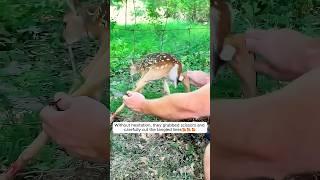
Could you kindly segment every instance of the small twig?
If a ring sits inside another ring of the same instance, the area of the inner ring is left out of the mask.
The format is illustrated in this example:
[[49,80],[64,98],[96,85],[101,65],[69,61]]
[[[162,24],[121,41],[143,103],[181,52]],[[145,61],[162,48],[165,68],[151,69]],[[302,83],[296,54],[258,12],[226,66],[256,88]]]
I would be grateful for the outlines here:
[[[77,167],[73,167],[75,168],[63,168],[59,169],[43,170],[38,170],[30,171],[22,173],[18,173],[17,176],[25,176],[35,174],[43,174],[48,173],[61,172],[74,171],[79,168]],[[85,169],[92,169],[96,170],[105,169],[107,168],[104,166],[90,166],[86,167],[82,167]]]
[[[188,31],[189,29],[194,30],[210,30],[207,28],[184,28],[186,29],[180,28],[182,29],[165,29],[165,31]],[[133,31],[146,32],[150,32],[150,30],[148,29],[131,29],[127,28],[129,29],[119,28],[114,28],[113,30],[129,31]]]
[[41,174],[39,173],[43,174],[43,173],[58,172],[73,171],[77,168],[66,168],[64,169],[55,169],[44,171],[46,170],[38,170],[30,171],[22,173],[18,173],[17,176],[25,176],[33,174]]
[[77,69],[75,63],[74,55],[73,54],[71,45],[68,45],[68,51],[72,67],[73,73],[74,73],[74,77],[78,76],[77,75]]
[[49,101],[49,106],[55,106],[55,108],[59,111],[64,111],[58,106],[58,102],[61,101],[61,98],[56,101],[50,102]]

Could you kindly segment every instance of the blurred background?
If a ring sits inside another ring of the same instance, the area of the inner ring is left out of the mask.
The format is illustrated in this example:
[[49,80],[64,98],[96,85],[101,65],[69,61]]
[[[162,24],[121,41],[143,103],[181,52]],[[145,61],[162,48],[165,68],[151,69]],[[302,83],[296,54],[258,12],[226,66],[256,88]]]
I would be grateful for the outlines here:
[[[41,130],[41,122],[39,118],[39,112],[41,108],[52,100],[54,94],[61,91],[68,92],[72,84],[73,77],[72,73],[72,69],[67,50],[62,39],[64,13],[68,9],[66,1],[56,0],[30,0],[26,1],[20,0],[1,0],[0,3],[0,173],[6,169],[19,155],[25,147],[31,143]],[[94,164],[72,158],[59,149],[55,144],[52,143],[45,146],[38,156],[19,174],[16,179],[106,179],[106,165]],[[86,63],[85,59],[94,55],[98,47],[96,40],[85,39],[73,45],[73,48],[77,66],[80,70]],[[99,5],[102,0],[83,0],[80,2]],[[105,97],[102,102],[107,102]]]

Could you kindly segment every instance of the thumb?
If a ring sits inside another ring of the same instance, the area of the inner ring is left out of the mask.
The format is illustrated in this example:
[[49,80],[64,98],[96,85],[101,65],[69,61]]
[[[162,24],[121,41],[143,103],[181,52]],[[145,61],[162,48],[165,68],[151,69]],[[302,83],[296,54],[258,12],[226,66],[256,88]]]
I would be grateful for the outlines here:
[[54,95],[54,101],[57,102],[57,106],[60,110],[64,111],[70,108],[72,103],[73,97],[63,92],[59,92]]
[[54,95],[54,105],[44,107],[40,112],[40,119],[46,124],[51,125],[55,123],[61,119],[63,119],[63,118],[65,111],[71,107],[72,99],[72,97],[63,92],[59,92]]
[[127,95],[128,97],[132,96],[134,92],[132,91],[127,91]]
[[128,99],[131,95],[132,97],[132,92],[131,91],[127,91],[127,93],[122,97],[124,101],[125,100]]
[[193,78],[198,76],[199,75],[203,74],[205,72],[199,71],[195,71],[197,70],[193,71],[187,71],[186,74],[188,77]]
[[40,119],[44,122],[42,123],[49,124],[53,124],[57,121],[58,121],[63,118],[63,116],[65,112],[63,111],[57,111],[55,107],[51,106],[47,106],[43,108],[40,112]]

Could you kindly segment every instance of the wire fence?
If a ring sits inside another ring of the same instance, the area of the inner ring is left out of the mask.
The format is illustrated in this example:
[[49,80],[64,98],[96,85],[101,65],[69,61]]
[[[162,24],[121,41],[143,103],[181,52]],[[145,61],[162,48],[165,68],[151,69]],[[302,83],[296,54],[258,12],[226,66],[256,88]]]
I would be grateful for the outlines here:
[[[132,52],[130,55],[126,56],[119,56],[113,55],[112,51],[111,53],[111,57],[109,58],[126,59],[136,59],[138,55],[137,50],[136,44],[137,44],[136,36],[140,34],[157,34],[160,30],[161,34],[161,35],[159,39],[154,41],[158,41],[158,46],[157,51],[159,52],[163,52],[167,49],[165,47],[169,39],[169,42],[170,46],[174,46],[175,51],[170,53],[179,54],[183,54],[196,47],[194,46],[197,46],[193,44],[191,35],[193,30],[197,32],[201,31],[209,33],[209,28],[195,28],[175,29],[171,29],[153,30],[131,29],[118,28],[114,28],[113,30],[112,28],[111,34],[115,31],[124,31],[128,32],[132,34],[134,40],[133,41],[127,43],[132,44]],[[185,44],[181,46],[181,43],[179,46],[178,43],[177,38],[172,39],[165,38],[166,34],[181,33],[181,31],[183,32],[187,32],[189,39]],[[203,45],[197,47],[197,48],[202,49],[207,48],[207,52],[205,54],[209,56],[209,42],[206,44],[201,44]],[[200,52],[198,53],[204,53],[202,52],[204,51]]]
[[[135,62],[141,56],[149,53],[160,52],[165,52],[170,53],[176,56],[189,54],[194,53],[200,54],[203,56],[207,56],[209,61],[210,52],[209,47],[210,49],[210,29],[209,25],[200,27],[191,27],[191,24],[196,24],[196,22],[192,22],[186,23],[185,27],[170,27],[169,23],[169,19],[170,18],[166,17],[161,21],[158,20],[157,23],[151,22],[147,23],[149,28],[144,28],[140,26],[142,25],[137,23],[137,17],[135,12],[134,15],[134,24],[130,25],[127,24],[127,20],[129,12],[127,6],[128,8],[128,0],[125,0],[125,12],[124,16],[125,18],[125,22],[124,27],[115,27],[111,28],[111,39],[113,39],[112,34],[127,34],[129,33],[132,38],[126,42],[129,45],[124,48],[132,48],[129,54],[119,56],[111,51],[110,59],[119,59],[124,60],[131,61]],[[151,42],[153,45],[149,52],[140,53],[139,49],[140,38],[152,33],[154,36],[153,42]],[[194,43],[195,38],[193,37],[207,39],[207,43],[199,44]],[[187,41],[179,41],[179,36],[181,35],[186,36],[187,33]],[[133,12],[137,11],[136,10],[136,4],[135,0],[132,0],[133,6]],[[195,49],[201,49],[201,51],[196,52]],[[117,14],[117,16],[121,16],[121,14]],[[165,47],[172,47],[170,49]],[[168,7],[166,4],[166,10]],[[201,35],[205,35],[202,38]],[[111,43],[111,47],[113,46]],[[209,23],[209,17],[208,20]]]

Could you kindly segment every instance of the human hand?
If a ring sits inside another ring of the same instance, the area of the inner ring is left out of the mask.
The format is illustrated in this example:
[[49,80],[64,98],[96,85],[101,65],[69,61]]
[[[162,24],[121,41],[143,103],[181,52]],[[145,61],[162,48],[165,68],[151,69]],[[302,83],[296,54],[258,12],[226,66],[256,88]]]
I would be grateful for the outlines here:
[[84,96],[72,97],[64,93],[57,93],[54,98],[56,101],[60,99],[57,103],[57,107],[59,107],[60,111],[52,106],[47,106],[40,111],[40,116],[43,121],[42,125],[45,132],[58,144],[64,148],[71,155],[86,160],[101,162],[105,162],[108,160],[107,149],[108,148],[107,143],[108,142],[107,135],[107,123],[108,111],[104,105],[99,102]]
[[296,31],[291,30],[287,29],[282,29],[278,30],[272,29],[274,30],[253,30],[246,33],[246,45],[249,50],[258,54],[262,56],[264,60],[259,60],[255,61],[255,67],[256,71],[269,75],[274,78],[280,80],[293,80],[310,70],[310,62],[308,62],[308,53],[307,55],[308,48],[311,38],[308,37]]
[[128,91],[127,94],[128,95],[123,96],[123,101],[127,107],[135,111],[139,112],[143,112],[143,109],[145,101],[146,101],[145,97],[141,94],[137,92]]
[[201,71],[188,71],[187,73],[186,71],[186,75],[189,79],[190,80],[190,84],[191,84],[197,87],[201,87],[210,82],[210,75],[208,73]]

